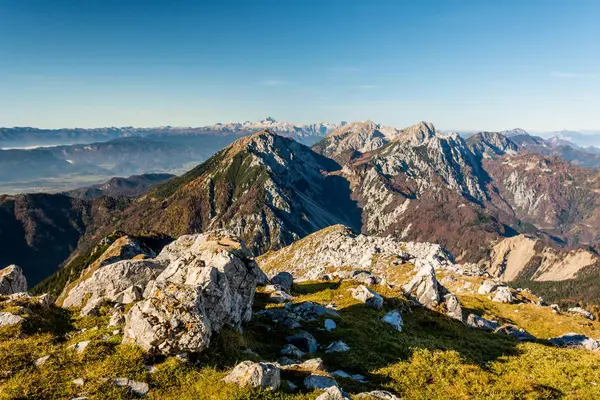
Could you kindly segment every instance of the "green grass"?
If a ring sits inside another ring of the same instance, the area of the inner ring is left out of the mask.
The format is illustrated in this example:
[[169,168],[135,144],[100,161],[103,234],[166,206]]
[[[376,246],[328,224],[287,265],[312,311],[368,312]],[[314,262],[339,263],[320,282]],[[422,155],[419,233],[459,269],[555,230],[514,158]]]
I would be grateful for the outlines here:
[[[389,390],[407,399],[598,399],[600,393],[600,368],[600,355],[588,351],[554,348],[543,342],[522,344],[508,337],[471,329],[434,311],[411,307],[405,298],[395,290],[380,285],[372,288],[385,297],[385,308],[380,311],[369,309],[351,297],[349,290],[357,284],[345,280],[340,284],[336,282],[305,282],[294,285],[295,302],[312,301],[326,305],[334,302],[341,316],[335,319],[338,327],[330,333],[323,330],[323,319],[303,323],[303,328],[312,333],[323,346],[340,339],[352,347],[347,353],[327,354],[320,351],[312,356],[323,358],[328,372],[341,369],[349,373],[359,373],[367,377],[368,383],[337,379],[346,392],[353,393],[378,389]],[[81,318],[74,313],[53,308],[44,311],[29,304],[33,315],[40,314],[38,321],[16,335],[14,329],[0,328],[0,371],[12,371],[9,376],[0,375],[0,399],[62,399],[84,395],[92,399],[134,399],[134,395],[111,384],[112,379],[122,377],[147,382],[152,389],[146,398],[163,400],[233,399],[296,400],[317,398],[318,392],[289,393],[283,390],[273,392],[241,388],[223,383],[222,379],[232,367],[242,360],[276,360],[287,335],[292,332],[257,316],[240,333],[227,328],[215,336],[208,351],[192,357],[187,363],[174,358],[151,357],[135,346],[121,345],[121,335],[112,335],[113,328],[106,328],[108,307],[103,307],[100,317]],[[573,330],[597,335],[599,325],[581,326],[583,320],[570,316],[540,313],[534,319],[535,313],[546,309],[520,306],[520,313],[513,313],[517,306],[494,303],[485,297],[464,295],[460,299],[465,308],[483,315],[512,319],[529,331],[543,338]],[[405,323],[403,332],[397,332],[379,320],[390,309],[401,309]],[[92,341],[81,356],[65,349],[69,345],[84,340]],[[283,370],[282,377],[299,384],[307,372]],[[42,367],[35,367],[32,362],[47,353],[52,356]],[[265,295],[258,293],[255,308],[282,306],[263,303]],[[151,374],[144,368],[145,364],[157,365],[156,373]],[[84,387],[74,386],[71,381],[83,377]],[[252,349],[259,357],[246,354],[246,349]],[[53,324],[63,329],[49,329]]]

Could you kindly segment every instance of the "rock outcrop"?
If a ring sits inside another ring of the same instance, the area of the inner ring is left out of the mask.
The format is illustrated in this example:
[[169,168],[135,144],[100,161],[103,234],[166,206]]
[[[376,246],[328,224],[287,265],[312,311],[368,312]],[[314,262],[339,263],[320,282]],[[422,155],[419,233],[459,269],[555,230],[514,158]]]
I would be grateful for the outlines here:
[[257,363],[250,361],[245,361],[238,364],[224,379],[225,382],[237,384],[242,387],[250,387],[277,390],[281,384],[280,371],[278,366],[272,363],[267,363],[263,362]]
[[558,347],[581,348],[586,349],[592,351],[600,351],[600,340],[592,339],[584,335],[575,333],[567,333],[567,334],[557,337],[550,339],[549,338],[549,342]]
[[11,265],[1,270],[0,271],[0,295],[8,295],[21,292],[27,292],[27,281],[25,277],[21,268],[15,265]]
[[225,325],[240,329],[243,322],[247,322],[251,317],[251,308],[257,283],[263,274],[251,257],[251,253],[238,238],[224,231],[216,231],[203,234],[184,236],[164,248],[156,259],[169,264],[159,276],[149,284],[144,293],[145,299],[135,304],[126,315],[126,324],[124,330],[124,343],[136,343],[148,351],[169,354],[184,352],[198,352],[204,350],[209,344],[213,332],[217,332]]

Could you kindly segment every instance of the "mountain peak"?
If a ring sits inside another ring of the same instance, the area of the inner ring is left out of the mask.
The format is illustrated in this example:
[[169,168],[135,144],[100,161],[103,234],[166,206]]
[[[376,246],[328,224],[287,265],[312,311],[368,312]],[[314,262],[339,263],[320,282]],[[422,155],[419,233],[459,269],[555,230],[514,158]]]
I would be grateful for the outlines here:
[[525,130],[521,128],[513,128],[515,129],[507,130],[500,132],[502,135],[508,138],[516,136],[530,136],[528,132]]
[[430,138],[436,136],[436,130],[433,124],[425,121],[420,122],[407,128],[403,129],[396,139],[397,140],[409,143],[413,145],[418,145],[426,141]]

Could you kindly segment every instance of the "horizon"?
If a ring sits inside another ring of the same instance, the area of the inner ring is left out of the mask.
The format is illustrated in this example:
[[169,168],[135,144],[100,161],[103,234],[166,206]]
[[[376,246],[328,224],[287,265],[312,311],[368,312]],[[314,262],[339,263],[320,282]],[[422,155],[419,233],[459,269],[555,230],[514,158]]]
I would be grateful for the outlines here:
[[205,126],[221,121],[257,121],[264,115],[278,115],[284,121],[353,121],[370,119],[389,126],[410,126],[413,121],[431,120],[447,131],[503,131],[515,125],[531,132],[600,130],[600,69],[600,49],[595,41],[600,32],[595,16],[600,12],[600,3],[582,0],[565,3],[507,2],[498,3],[470,1],[376,2],[310,1],[264,1],[252,4],[240,1],[174,4],[161,1],[99,1],[50,3],[39,0],[0,1],[0,33],[6,40],[0,48],[0,86],[4,95],[0,101],[0,126],[39,127],[43,129],[108,127]]

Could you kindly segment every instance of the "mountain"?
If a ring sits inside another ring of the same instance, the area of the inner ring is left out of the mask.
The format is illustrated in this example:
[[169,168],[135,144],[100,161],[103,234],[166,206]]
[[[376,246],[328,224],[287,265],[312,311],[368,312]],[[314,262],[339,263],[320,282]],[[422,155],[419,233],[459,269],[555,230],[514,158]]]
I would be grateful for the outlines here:
[[114,225],[106,229],[120,229],[132,234],[149,230],[163,233],[173,236],[225,227],[240,236],[256,254],[285,245],[316,230],[338,223],[354,226],[359,225],[360,212],[351,200],[347,181],[334,174],[328,174],[340,169],[337,163],[314,152],[309,148],[291,139],[280,136],[267,130],[239,139],[197,167],[183,175],[158,186],[140,199],[135,201],[122,212]]
[[101,184],[76,189],[63,193],[72,197],[86,199],[90,200],[104,196],[115,197],[137,197],[145,193],[153,187],[160,183],[175,177],[175,175],[169,174],[158,174],[152,174],[134,175],[127,178],[119,177],[112,178],[106,182]]

